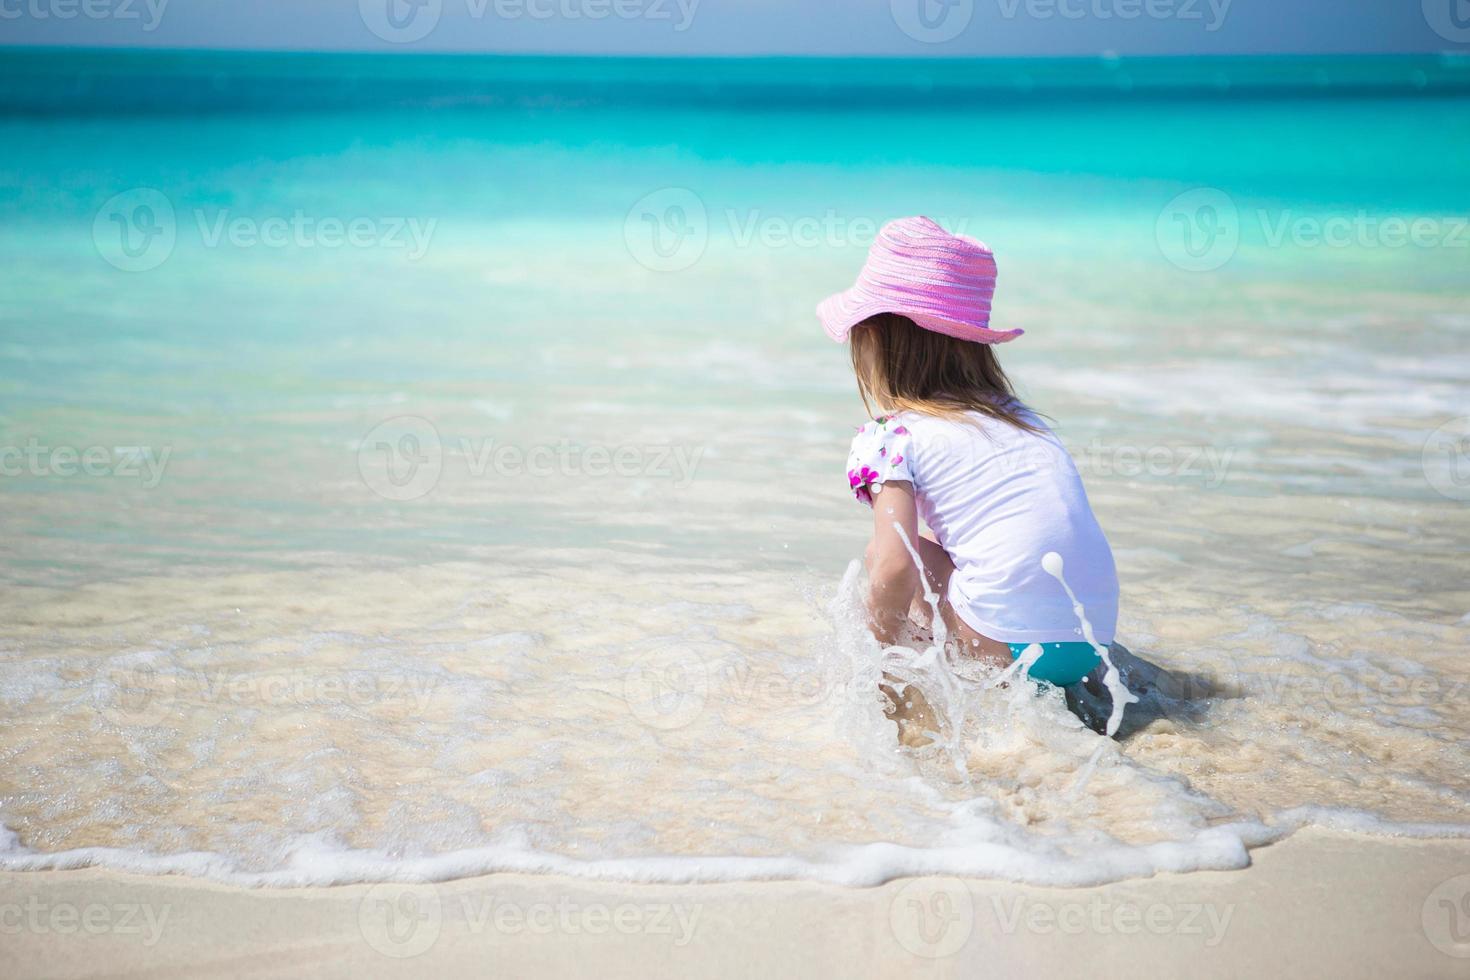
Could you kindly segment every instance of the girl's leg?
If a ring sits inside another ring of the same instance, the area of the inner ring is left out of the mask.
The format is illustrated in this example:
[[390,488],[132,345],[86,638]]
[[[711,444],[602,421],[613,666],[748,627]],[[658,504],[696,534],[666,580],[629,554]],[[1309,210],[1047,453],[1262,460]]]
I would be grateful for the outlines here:
[[[977,632],[956,615],[947,598],[948,586],[954,570],[952,559],[930,532],[924,531],[921,536],[917,549],[925,567],[925,575],[934,591],[940,596],[939,607],[949,633],[963,655],[987,661],[1003,668],[1012,662],[1009,645],[990,639]],[[932,628],[932,610],[920,591],[915,598],[911,613],[911,619],[916,611],[922,611],[923,619],[919,620]]]
[[953,609],[946,601],[941,603],[941,611],[953,642],[963,656],[984,661],[1001,668],[1008,667],[1014,660],[1009,645],[992,639],[977,632],[955,614]]

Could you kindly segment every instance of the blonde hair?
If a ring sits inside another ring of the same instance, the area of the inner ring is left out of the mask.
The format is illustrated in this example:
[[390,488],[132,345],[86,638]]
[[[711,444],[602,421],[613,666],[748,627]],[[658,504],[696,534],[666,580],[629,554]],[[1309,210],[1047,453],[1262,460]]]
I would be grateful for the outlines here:
[[957,421],[974,421],[969,413],[977,413],[1034,433],[1041,429],[1031,421],[990,346],[923,329],[906,316],[885,312],[862,321],[850,331],[851,357],[861,397],[870,416],[874,416],[874,403],[889,412],[907,410]]

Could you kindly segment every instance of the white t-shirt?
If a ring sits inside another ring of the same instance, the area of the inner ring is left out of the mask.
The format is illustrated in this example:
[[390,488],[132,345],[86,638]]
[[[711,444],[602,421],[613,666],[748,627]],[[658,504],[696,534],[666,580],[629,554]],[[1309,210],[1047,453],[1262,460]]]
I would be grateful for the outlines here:
[[1043,568],[1043,556],[1054,551],[1062,557],[1066,582],[1080,601],[1098,642],[1108,644],[1115,638],[1118,604],[1118,583],[1111,549],[1092,512],[1074,461],[1054,434],[1032,414],[1025,416],[1042,430],[1036,434],[973,412],[974,425],[907,411],[865,424],[854,438],[848,462],[849,483],[859,500],[874,505],[870,486],[892,480],[912,482],[919,514],[956,565],[946,596],[960,618],[984,636],[1007,643],[1083,641],[1081,626],[1062,584]]

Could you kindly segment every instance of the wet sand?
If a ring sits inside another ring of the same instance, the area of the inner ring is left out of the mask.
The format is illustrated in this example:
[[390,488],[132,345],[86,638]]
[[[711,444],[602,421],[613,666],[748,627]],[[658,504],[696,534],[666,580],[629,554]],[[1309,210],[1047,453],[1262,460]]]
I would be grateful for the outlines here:
[[1083,889],[1054,889],[950,878],[907,878],[863,890],[799,882],[669,885],[601,883],[556,876],[498,874],[433,885],[361,885],[293,890],[242,889],[175,877],[154,878],[91,870],[0,875],[0,972],[15,977],[378,976],[791,976],[795,975],[968,976],[1225,976],[1452,977],[1470,971],[1470,842],[1391,840],[1306,829],[1281,843],[1252,852],[1253,867],[1240,871],[1168,875]]

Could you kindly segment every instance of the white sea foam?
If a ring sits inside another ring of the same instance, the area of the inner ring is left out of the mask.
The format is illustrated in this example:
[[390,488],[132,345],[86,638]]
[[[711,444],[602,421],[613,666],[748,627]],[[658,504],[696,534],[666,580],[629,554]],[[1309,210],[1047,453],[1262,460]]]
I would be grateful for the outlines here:
[[281,868],[263,872],[243,870],[229,857],[211,853],[154,854],[118,848],[83,848],[55,853],[30,853],[16,849],[0,853],[0,867],[16,871],[60,870],[91,867],[146,874],[180,874],[251,887],[305,887],[381,881],[439,881],[498,872],[555,873],[591,879],[667,883],[797,879],[852,886],[872,886],[899,877],[933,874],[972,876],[1042,885],[1083,886],[1160,873],[1236,869],[1248,865],[1247,848],[1278,839],[1290,831],[1261,825],[1209,828],[1190,841],[1131,847],[1099,847],[1084,860],[1062,854],[1030,853],[981,837],[969,842],[923,849],[882,842],[855,847],[835,847],[827,860],[778,857],[660,856],[589,861],[530,849],[517,841],[420,857],[333,847],[315,838],[303,838],[285,851]]
[[[1453,765],[1463,713],[1446,667],[1419,649],[1416,658],[1308,640],[1261,612],[1223,619],[1199,654],[1221,687],[1144,685],[1113,740],[1094,734],[1068,709],[1061,692],[942,655],[938,647],[880,649],[863,624],[861,567],[852,563],[822,616],[793,601],[784,577],[743,575],[739,584],[694,581],[676,569],[621,567],[616,597],[598,589],[602,569],[563,566],[557,586],[471,564],[366,578],[292,611],[309,591],[300,572],[250,578],[251,599],[234,581],[104,586],[69,599],[73,616],[129,610],[115,640],[123,651],[67,662],[44,651],[67,641],[35,633],[29,659],[10,662],[3,691],[15,724],[3,730],[9,755],[48,754],[5,799],[0,867],[16,870],[97,866],[149,873],[178,873],[249,885],[322,885],[354,881],[442,879],[509,869],[649,882],[797,878],[861,886],[926,872],[1077,886],[1157,873],[1243,867],[1251,849],[1310,825],[1395,836],[1467,836],[1470,791]],[[1457,643],[1465,626],[1425,627],[1364,602],[1326,604],[1295,615],[1317,635],[1422,634],[1434,645]],[[885,674],[923,693],[938,717],[930,745],[901,748],[877,690]],[[183,622],[130,612],[160,602],[177,609],[184,597],[203,604]],[[1392,683],[1437,684],[1438,697],[1401,703]],[[1321,677],[1350,677],[1357,686],[1327,692],[1333,710],[1319,709]],[[520,610],[518,628],[491,627],[500,603]],[[72,718],[79,737],[50,738],[54,718]],[[1424,768],[1374,761],[1378,747]],[[368,634],[350,628],[368,614],[381,625]],[[1139,637],[1168,626],[1140,620]],[[1273,752],[1272,771],[1260,771],[1261,750]],[[1187,678],[1191,660],[1169,663]],[[1365,806],[1390,794],[1394,807]]]
[[1157,874],[1236,869],[1249,865],[1248,849],[1276,842],[1307,826],[1371,835],[1420,839],[1470,838],[1470,827],[1465,824],[1394,822],[1363,811],[1325,807],[1299,807],[1281,812],[1267,821],[1230,822],[1203,828],[1187,838],[1146,844],[1092,843],[1082,855],[1041,841],[1019,846],[1014,833],[969,811],[969,827],[930,847],[914,847],[885,842],[830,847],[824,858],[699,855],[656,855],[588,860],[534,849],[522,834],[508,833],[495,844],[408,857],[395,851],[351,849],[321,834],[294,838],[281,849],[278,868],[254,871],[229,854],[203,852],[159,854],[127,848],[87,847],[43,853],[22,847],[14,833],[0,826],[0,868],[12,871],[62,870],[95,867],[140,874],[178,874],[249,887],[302,887],[385,881],[441,881],[499,872],[554,873],[589,879],[669,883],[797,879],[851,886],[872,886],[895,878],[932,874],[986,878],[1045,886],[1080,887]]

